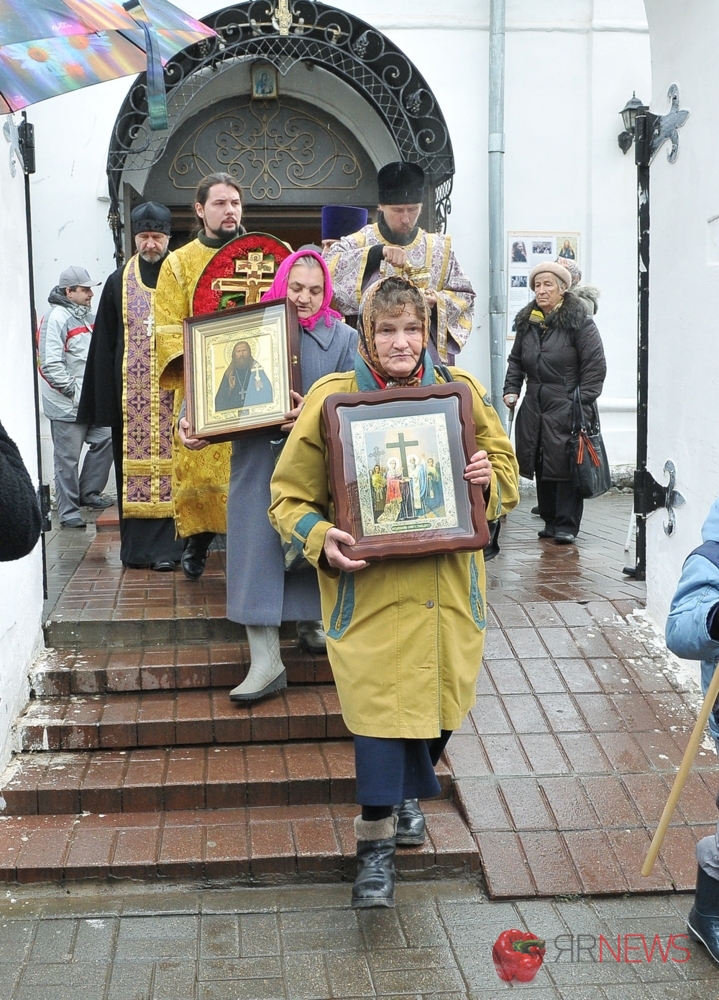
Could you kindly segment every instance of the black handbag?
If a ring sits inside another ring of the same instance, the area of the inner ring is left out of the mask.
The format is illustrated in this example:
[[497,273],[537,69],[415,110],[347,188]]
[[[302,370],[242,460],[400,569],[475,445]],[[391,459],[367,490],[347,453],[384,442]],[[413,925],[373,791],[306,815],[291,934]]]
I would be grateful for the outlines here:
[[572,428],[569,444],[572,483],[581,496],[586,499],[598,497],[611,489],[611,477],[609,465],[601,433],[596,405],[593,409],[593,420],[590,426],[586,426],[581,399],[580,385],[574,389]]

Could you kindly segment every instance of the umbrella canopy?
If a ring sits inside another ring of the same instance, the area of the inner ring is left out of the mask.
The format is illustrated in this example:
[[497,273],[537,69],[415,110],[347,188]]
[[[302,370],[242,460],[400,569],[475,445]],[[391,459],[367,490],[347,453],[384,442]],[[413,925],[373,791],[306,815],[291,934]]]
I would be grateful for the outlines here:
[[177,52],[205,38],[214,37],[215,32],[165,0],[131,0],[124,6],[111,0],[0,0],[0,113],[8,113],[62,93],[120,77],[147,71],[151,124],[157,128],[166,127],[162,66]]

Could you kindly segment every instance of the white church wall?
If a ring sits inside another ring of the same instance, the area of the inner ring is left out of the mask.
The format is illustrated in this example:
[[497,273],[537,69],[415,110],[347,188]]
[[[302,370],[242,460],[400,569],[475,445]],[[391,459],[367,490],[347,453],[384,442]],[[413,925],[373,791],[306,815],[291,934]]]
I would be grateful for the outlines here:
[[[581,231],[584,280],[602,287],[598,321],[609,363],[603,420],[612,464],[634,463],[635,382],[635,228],[634,173],[631,153],[624,158],[615,142],[622,123],[617,113],[635,88],[640,95],[649,91],[648,37],[642,0],[508,0],[506,44],[506,229]],[[489,0],[461,0],[440,10],[429,0],[342,0],[336,5],[373,25],[392,39],[426,78],[445,115],[454,149],[456,170],[448,228],[458,257],[477,290],[475,329],[460,362],[488,385],[489,361],[487,298],[487,67]],[[40,315],[61,268],[75,262],[104,278],[114,269],[112,240],[107,223],[106,156],[116,115],[133,81],[129,78],[60,97],[30,109],[37,130],[38,172],[33,181],[37,300]],[[197,17],[219,7],[203,0],[180,0],[180,6]]]
[[663,532],[666,515],[662,510],[649,517],[647,528],[647,569],[648,609],[656,621],[663,623],[686,555],[701,542],[700,529],[711,504],[719,494],[719,450],[713,413],[719,387],[719,371],[715,362],[717,338],[716,304],[719,300],[719,242],[716,231],[719,214],[719,132],[715,121],[719,97],[719,69],[714,46],[719,33],[719,7],[711,0],[700,0],[679,10],[670,0],[647,0],[646,6],[652,37],[652,111],[664,115],[669,109],[666,94],[671,83],[679,86],[680,106],[691,113],[680,133],[677,163],[667,163],[667,144],[659,151],[651,167],[650,362],[648,467],[655,479],[664,484],[663,465],[670,458],[677,466],[677,488],[688,501],[676,511],[677,529],[670,538]]
[[[8,433],[18,446],[32,478],[37,483],[37,472],[29,294],[27,271],[24,178],[19,168],[13,178],[10,170],[9,147],[0,135],[0,207],[4,236],[0,243],[0,293],[3,303],[2,345],[4,362],[0,367],[0,420]],[[27,669],[41,647],[42,581],[41,549],[39,544],[31,554],[18,561],[0,563],[0,768],[10,752],[9,738],[11,724],[24,705],[28,694]]]

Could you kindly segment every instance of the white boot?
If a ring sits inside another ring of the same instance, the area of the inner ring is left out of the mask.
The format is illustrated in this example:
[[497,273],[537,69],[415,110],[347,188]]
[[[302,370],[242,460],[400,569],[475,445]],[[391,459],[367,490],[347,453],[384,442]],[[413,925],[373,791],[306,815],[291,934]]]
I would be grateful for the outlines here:
[[326,635],[323,629],[322,621],[308,620],[306,621],[297,621],[296,626],[301,648],[306,652],[311,654],[320,655],[326,653]]
[[275,626],[255,626],[245,625],[250,648],[251,660],[250,668],[244,681],[230,692],[230,700],[238,702],[254,701],[287,687],[286,671],[280,655],[279,628]]

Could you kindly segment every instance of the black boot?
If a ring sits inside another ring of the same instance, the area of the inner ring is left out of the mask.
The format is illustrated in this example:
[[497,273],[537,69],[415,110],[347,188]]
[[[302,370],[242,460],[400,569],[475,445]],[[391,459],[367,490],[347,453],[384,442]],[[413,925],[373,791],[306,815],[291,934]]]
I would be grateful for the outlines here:
[[355,834],[357,838],[357,855],[358,869],[352,892],[352,908],[395,907],[395,835],[397,820],[395,815],[379,820],[367,821],[358,816],[355,820]]
[[205,532],[189,536],[186,541],[181,560],[181,565],[185,576],[192,580],[199,579],[203,574],[210,546],[214,537],[214,533]]
[[687,927],[692,938],[703,944],[713,959],[719,964],[719,881],[708,874],[698,866],[695,900],[687,919]]
[[417,799],[406,799],[398,806],[394,807],[394,813],[397,817],[396,845],[418,846],[424,843],[426,831],[425,826],[425,819]]

